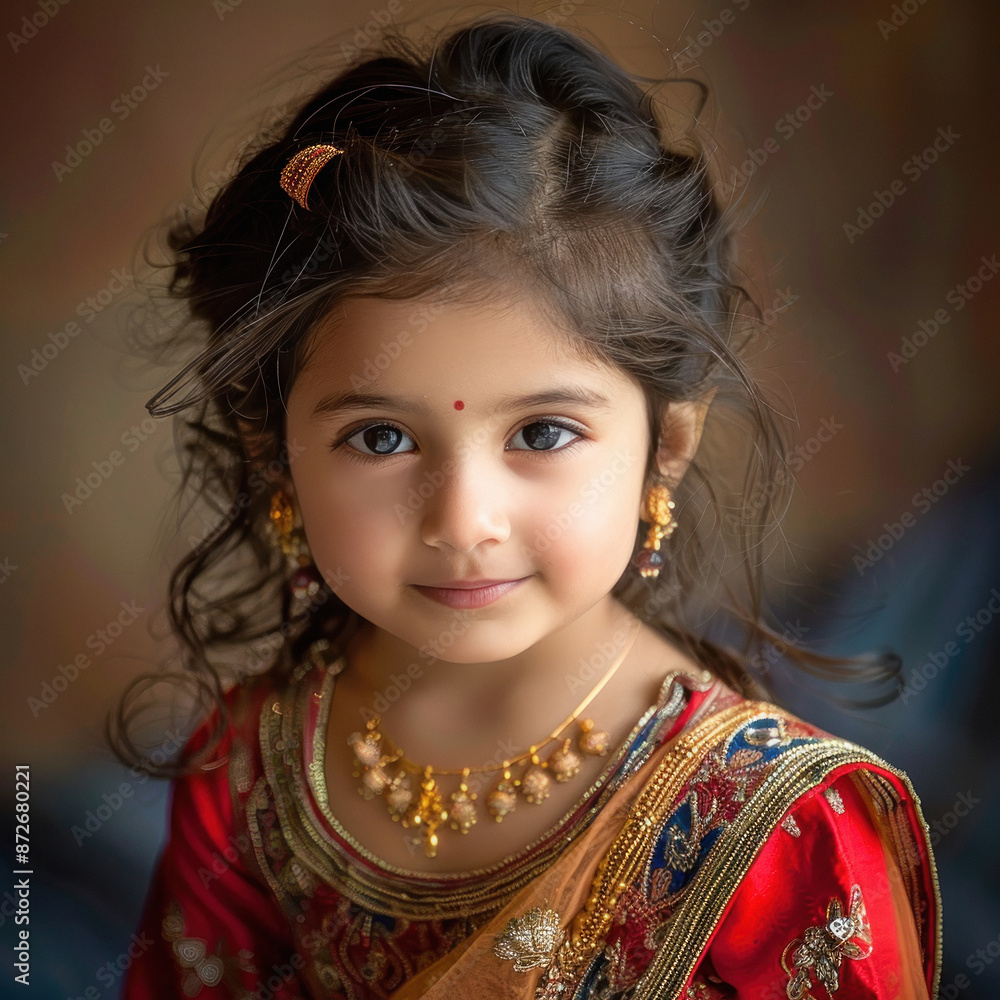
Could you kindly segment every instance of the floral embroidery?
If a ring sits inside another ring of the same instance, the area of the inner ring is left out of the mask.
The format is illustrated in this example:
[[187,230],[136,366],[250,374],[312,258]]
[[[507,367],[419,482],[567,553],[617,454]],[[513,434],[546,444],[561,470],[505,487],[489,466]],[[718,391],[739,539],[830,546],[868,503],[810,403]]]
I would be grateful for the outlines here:
[[557,948],[563,937],[558,913],[551,909],[542,910],[535,906],[521,917],[511,918],[505,928],[497,937],[494,944],[494,955],[505,960],[513,960],[515,971],[524,972],[536,967],[546,968],[551,962]]
[[203,939],[187,938],[179,938],[173,944],[173,951],[177,961],[181,966],[193,970],[199,982],[196,983],[190,975],[186,976],[183,988],[187,995],[196,995],[203,985],[211,987],[217,985],[221,981],[224,969],[220,957],[206,955],[206,943]]
[[801,830],[793,816],[790,813],[781,823],[781,828],[797,839],[801,834]]
[[685,990],[685,996],[686,1000],[710,1000],[712,994],[708,987],[703,983],[694,983]]
[[830,787],[825,790],[824,795],[833,810],[838,814],[844,814],[845,808],[842,798],[836,789]]
[[[175,961],[184,971],[181,982],[181,989],[186,997],[196,997],[204,986],[213,987],[219,985],[225,977],[234,995],[242,1000],[249,1000],[253,995],[241,987],[233,977],[233,968],[227,976],[226,965],[220,955],[208,955],[207,943],[204,939],[186,936],[184,913],[175,899],[168,906],[161,923],[162,935],[171,945]],[[252,953],[242,948],[235,962],[231,958],[229,963],[250,974],[258,974]]]
[[664,835],[664,860],[673,870],[689,871],[699,859],[702,838],[709,823],[716,813],[717,802],[714,796],[710,801],[706,801],[707,810],[704,814],[699,811],[698,794],[694,791],[690,791],[685,800],[691,811],[691,829],[687,830],[680,826],[674,826],[667,829]]
[[785,947],[781,959],[782,965],[789,978],[785,993],[790,1000],[818,1000],[811,991],[814,976],[832,998],[840,986],[840,968],[845,956],[854,960],[866,959],[872,952],[871,932],[860,887],[856,884],[852,886],[848,911],[846,915],[839,898],[833,897],[828,904],[825,924],[808,928],[801,938],[796,938]]

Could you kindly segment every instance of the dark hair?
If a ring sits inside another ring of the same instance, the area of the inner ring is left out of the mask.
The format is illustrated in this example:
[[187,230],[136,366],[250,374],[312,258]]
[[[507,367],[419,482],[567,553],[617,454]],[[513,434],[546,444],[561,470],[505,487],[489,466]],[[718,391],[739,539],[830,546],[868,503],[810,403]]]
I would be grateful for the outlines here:
[[[598,48],[564,28],[506,13],[473,19],[423,54],[401,34],[385,35],[379,52],[344,69],[249,153],[203,215],[170,228],[171,295],[187,302],[192,321],[207,334],[204,349],[146,404],[152,416],[194,411],[176,424],[185,488],[218,505],[221,522],[180,560],[171,577],[170,619],[182,644],[184,668],[221,709],[217,736],[226,722],[223,659],[235,651],[244,675],[253,649],[268,651],[250,671],[288,677],[311,643],[324,636],[336,651],[360,620],[326,585],[303,616],[290,620],[282,558],[267,533],[269,489],[287,470],[283,401],[310,351],[310,333],[341,295],[470,302],[512,289],[531,295],[574,333],[586,352],[631,374],[645,390],[652,433],[646,471],[652,470],[661,416],[667,403],[715,394],[699,456],[675,491],[677,528],[658,580],[626,571],[611,592],[735,689],[754,696],[765,693],[740,656],[706,637],[706,623],[721,615],[740,626],[744,655],[776,638],[761,620],[761,577],[765,543],[781,512],[790,485],[781,430],[741,355],[755,334],[759,312],[737,278],[731,244],[735,221],[719,204],[696,122],[681,135],[660,119],[655,99]],[[309,211],[296,206],[278,185],[280,171],[297,151],[320,142],[345,149],[321,170],[309,191]],[[119,754],[132,763],[139,753],[128,735],[130,688],[112,721]],[[835,660],[794,648],[787,655],[810,672],[836,676]]]

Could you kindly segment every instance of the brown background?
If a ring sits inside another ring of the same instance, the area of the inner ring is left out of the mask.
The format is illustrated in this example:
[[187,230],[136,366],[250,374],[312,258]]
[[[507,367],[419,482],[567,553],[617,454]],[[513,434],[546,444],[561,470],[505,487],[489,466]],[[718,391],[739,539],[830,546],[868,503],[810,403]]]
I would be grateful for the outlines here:
[[[163,5],[69,0],[23,44],[0,42],[5,141],[0,251],[4,364],[0,370],[6,425],[1,447],[7,491],[0,510],[0,613],[5,627],[3,761],[29,762],[40,796],[108,766],[100,724],[127,679],[157,656],[168,555],[176,546],[170,428],[142,429],[143,405],[167,373],[137,370],[122,342],[132,298],[122,293],[90,323],[79,322],[88,298],[115,292],[114,272],[137,273],[136,249],[149,227],[210,185],[249,106],[266,107],[262,84],[287,71],[297,54],[324,37],[353,46],[384,2],[184,0]],[[912,505],[913,493],[938,480],[950,459],[970,466],[969,484],[989,466],[997,444],[1000,279],[988,283],[958,312],[945,297],[1000,249],[996,187],[997,9],[968,2],[674,3],[643,2],[539,8],[541,17],[585,26],[631,69],[656,77],[670,71],[668,54],[711,40],[697,60],[715,95],[705,122],[720,143],[720,165],[742,162],[751,150],[770,150],[746,189],[747,204],[764,197],[746,239],[747,265],[768,305],[779,292],[791,303],[776,321],[777,343],[759,361],[794,400],[798,441],[808,441],[827,418],[842,428],[804,463],[786,529],[795,557],[785,572],[812,582],[852,575],[854,556]],[[886,356],[943,307],[950,320],[896,373]],[[62,496],[118,448],[125,459],[83,504],[67,512]],[[843,228],[896,179],[907,188],[870,228],[850,242]],[[75,318],[82,329],[27,385],[18,370]],[[132,600],[145,611],[99,656],[86,641]],[[59,180],[54,166],[105,117],[115,125],[91,154]],[[92,662],[49,706],[30,703],[81,652]],[[941,131],[959,137],[914,181],[903,165],[931,144]],[[161,80],[123,120],[111,108],[122,92],[140,86],[152,67]],[[0,30],[17,33],[42,8],[28,0],[4,7]],[[776,126],[816,91],[831,94],[787,137]],[[406,20],[442,9],[422,0],[393,0]],[[131,453],[121,439],[135,425],[145,437]],[[912,530],[942,515],[947,495]],[[449,9],[456,15],[490,8],[480,5]],[[203,143],[206,151],[194,177],[191,168]],[[894,8],[900,23],[883,38]]]

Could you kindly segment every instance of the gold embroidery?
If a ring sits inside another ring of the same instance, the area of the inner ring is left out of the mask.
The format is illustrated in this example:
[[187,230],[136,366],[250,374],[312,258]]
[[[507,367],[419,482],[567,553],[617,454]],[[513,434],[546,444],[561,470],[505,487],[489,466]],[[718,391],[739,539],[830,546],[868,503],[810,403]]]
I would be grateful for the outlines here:
[[[732,823],[724,839],[715,844],[694,879],[686,886],[687,904],[667,924],[657,952],[638,985],[634,1000],[663,1000],[678,996],[695,967],[700,950],[693,943],[707,941],[749,866],[774,826],[771,817],[782,816],[800,796],[821,783],[824,776],[847,764],[863,765],[850,776],[862,784],[872,798],[889,817],[890,823],[899,822],[892,832],[904,879],[923,935],[926,921],[932,924],[933,959],[931,975],[933,997],[940,982],[942,941],[939,880],[932,855],[917,856],[912,865],[907,860],[911,851],[899,852],[905,845],[909,829],[904,809],[900,808],[901,794],[909,796],[915,819],[922,819],[919,801],[906,774],[860,746],[831,737],[825,737],[786,750],[774,774],[755,792],[756,808],[743,810]],[[921,893],[919,881],[923,864],[930,879],[932,912],[920,915]],[[902,793],[895,788],[889,776],[902,786]]]
[[734,726],[740,727],[760,712],[760,703],[742,702],[720,711],[679,736],[669,755],[665,757],[634,802],[625,826],[599,864],[587,901],[572,922],[570,934],[560,948],[554,967],[557,971],[553,981],[574,975],[590,961],[602,945],[621,893],[628,889],[660,833],[661,826],[682,787],[696,770],[704,755],[705,748],[725,738]]
[[824,795],[831,807],[837,814],[844,814],[845,808],[842,798],[836,789],[831,787],[824,790]]
[[808,927],[801,938],[796,938],[785,947],[781,959],[782,965],[789,977],[785,993],[790,1000],[817,1000],[810,991],[814,976],[831,997],[840,987],[840,967],[845,957],[855,960],[866,959],[872,952],[872,938],[860,887],[855,884],[851,890],[848,913],[845,913],[839,898],[835,897],[828,904],[825,925]]
[[170,941],[182,936],[184,932],[184,924],[183,915],[176,901],[171,901],[167,907],[167,911],[162,921],[161,927],[164,938]]
[[[276,872],[261,853],[272,853],[272,861],[292,854],[317,882],[335,885],[339,893],[356,904],[398,917],[417,919],[452,917],[475,918],[496,912],[553,860],[566,847],[566,827],[574,818],[573,835],[583,829],[603,805],[610,779],[623,780],[646,760],[655,747],[655,735],[651,733],[636,759],[630,761],[628,771],[619,767],[644,726],[656,717],[656,732],[671,725],[666,709],[677,713],[688,698],[683,691],[681,697],[670,697],[666,706],[654,705],[642,716],[605,771],[595,780],[583,798],[563,815],[558,825],[503,862],[465,874],[442,873],[433,877],[433,893],[415,893],[411,885],[401,886],[398,878],[386,879],[384,872],[410,881],[430,878],[426,874],[396,867],[372,855],[343,828],[330,809],[323,768],[330,697],[320,699],[312,742],[312,761],[303,761],[305,717],[311,702],[312,685],[289,686],[259,718],[258,735],[263,761],[265,789],[255,788],[246,805],[247,820],[263,874],[279,898],[297,906],[296,897],[310,894],[303,888],[294,892],[294,882]],[[351,862],[345,851],[319,825],[324,819],[350,846],[379,869],[375,874]],[[278,823],[266,835],[277,842],[269,846],[252,807],[256,798],[275,810]],[[324,696],[333,689],[337,670],[331,669],[316,679]],[[668,678],[675,687],[694,688],[690,679],[673,671]],[[582,815],[575,816],[584,800],[591,801]],[[320,815],[315,814],[311,800],[314,796]]]
[[503,960],[513,960],[515,971],[524,972],[536,967],[548,967],[563,937],[558,913],[551,909],[542,910],[535,906],[521,917],[511,918],[505,928],[495,939],[494,954]]
[[[187,936],[183,910],[177,900],[170,900],[161,923],[162,936],[171,944],[174,957],[178,965],[185,970],[181,979],[181,989],[185,996],[196,997],[204,986],[214,987],[220,984],[226,974],[226,966],[221,956],[207,954],[207,943],[204,939]],[[239,952],[236,964],[241,970],[256,974],[257,970],[252,960],[252,953],[244,949]],[[244,990],[237,984],[230,982],[234,995],[242,1000],[250,1000],[252,995]]]
[[796,838],[800,837],[801,833],[801,830],[793,816],[790,813],[780,824],[782,828],[792,836]]
[[694,983],[688,987],[685,993],[686,1000],[711,1000],[712,993],[708,987],[703,983]]
[[703,817],[698,813],[697,793],[691,790],[685,798],[691,813],[691,829],[687,832],[678,827],[670,827],[665,834],[664,856],[667,863],[672,869],[680,871],[689,871],[698,859],[701,842],[707,824],[714,816],[716,809],[714,801],[707,815]]
[[230,779],[237,792],[242,793],[248,792],[252,784],[251,763],[248,749],[242,739],[236,737],[233,742],[230,755]]
[[221,959],[217,956],[206,956],[206,943],[203,939],[185,938],[179,938],[173,944],[173,950],[178,963],[183,967],[193,969],[201,984],[211,987],[218,985],[222,978],[224,969]]

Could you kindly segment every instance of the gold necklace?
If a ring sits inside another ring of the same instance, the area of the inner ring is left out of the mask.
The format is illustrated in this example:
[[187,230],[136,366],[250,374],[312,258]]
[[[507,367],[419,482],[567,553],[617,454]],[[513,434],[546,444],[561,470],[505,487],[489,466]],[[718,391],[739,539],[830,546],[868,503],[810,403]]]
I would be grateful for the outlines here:
[[[453,769],[422,766],[411,760],[379,730],[380,716],[373,717],[366,723],[366,733],[352,732],[347,741],[353,752],[356,764],[354,776],[362,779],[358,791],[367,801],[378,796],[384,797],[391,819],[421,832],[426,857],[435,858],[439,841],[437,830],[445,822],[464,835],[478,822],[477,794],[467,788],[470,775],[502,771],[500,779],[486,797],[487,810],[498,823],[516,807],[518,792],[528,803],[539,804],[550,795],[551,775],[559,782],[567,782],[579,772],[582,761],[570,738],[564,738],[560,746],[543,762],[538,752],[558,739],[608,683],[628,654],[641,628],[640,621],[632,637],[598,683],[566,719],[544,739],[521,754],[505,760],[501,764]],[[592,719],[581,721],[576,746],[581,753],[591,756],[605,756],[610,748],[608,733],[595,730]],[[462,776],[458,789],[450,794],[447,803],[437,781],[438,776]],[[419,790],[413,788],[413,776],[419,776]],[[523,766],[517,777],[513,770]]]

